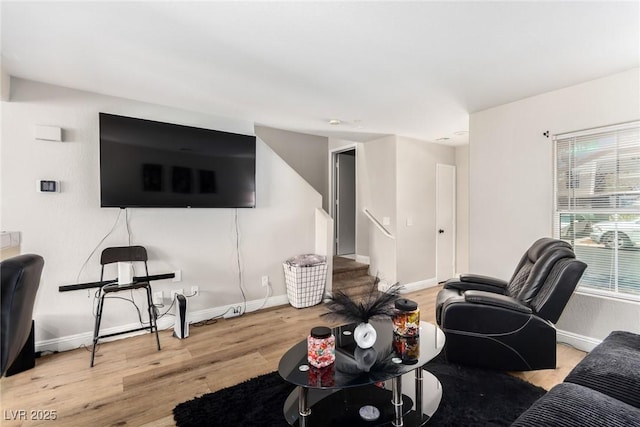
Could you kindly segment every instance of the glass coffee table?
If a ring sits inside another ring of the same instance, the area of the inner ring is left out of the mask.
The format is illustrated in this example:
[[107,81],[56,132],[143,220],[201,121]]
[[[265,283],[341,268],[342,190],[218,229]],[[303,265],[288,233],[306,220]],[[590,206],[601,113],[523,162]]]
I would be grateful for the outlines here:
[[281,357],[278,372],[288,382],[297,386],[284,403],[284,415],[288,424],[296,426],[329,426],[333,425],[364,426],[420,426],[425,424],[438,408],[442,395],[441,385],[436,377],[421,368],[440,353],[445,343],[444,333],[435,325],[420,321],[420,335],[414,338],[401,338],[394,334],[391,320],[370,321],[377,331],[377,338],[373,347],[365,350],[358,347],[353,340],[353,333],[356,323],[332,328],[336,341],[336,361],[326,368],[315,368],[307,363],[307,343],[306,339],[295,345]]

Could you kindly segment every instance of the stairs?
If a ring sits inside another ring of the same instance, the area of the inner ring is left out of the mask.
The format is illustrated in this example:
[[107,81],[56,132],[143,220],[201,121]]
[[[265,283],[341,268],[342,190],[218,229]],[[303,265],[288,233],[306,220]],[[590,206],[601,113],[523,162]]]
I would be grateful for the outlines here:
[[333,292],[341,291],[352,297],[362,296],[367,295],[370,291],[375,278],[368,274],[369,265],[357,262],[350,259],[337,256],[334,256],[333,261],[333,285],[332,283]]

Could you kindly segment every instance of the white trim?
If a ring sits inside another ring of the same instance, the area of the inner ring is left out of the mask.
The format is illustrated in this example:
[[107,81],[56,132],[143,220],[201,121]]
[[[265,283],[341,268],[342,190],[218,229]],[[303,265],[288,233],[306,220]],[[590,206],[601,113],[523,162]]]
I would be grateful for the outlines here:
[[633,295],[620,292],[616,292],[604,291],[588,287],[588,285],[580,285],[575,292],[575,294],[607,300],[611,301],[620,302],[624,302],[632,304],[639,305],[640,303],[640,296]]
[[16,231],[2,231],[0,234],[0,249],[4,250],[11,248],[19,247],[21,243],[21,233]]
[[360,263],[370,265],[370,258],[369,256],[357,255],[356,253],[356,257],[355,261]]
[[455,165],[436,163],[436,191],[435,224],[435,237],[436,248],[435,255],[436,277],[439,277],[438,267],[439,265],[439,251],[438,244],[439,240],[438,237],[440,226],[438,206],[440,196],[439,191],[440,170],[449,169],[453,169],[452,182],[452,209],[453,213],[452,226],[452,257],[453,265],[451,269],[454,273],[457,268],[456,258],[457,224],[457,169]]
[[331,292],[333,279],[332,274],[333,268],[334,242],[334,231],[333,220],[325,210],[321,208],[315,208],[315,253],[321,255],[326,256],[327,267],[326,288],[326,292]]
[[[635,121],[591,128],[553,135],[553,148],[552,152],[553,174],[552,180],[553,190],[553,205],[551,225],[551,235],[555,238],[561,239],[561,218],[563,214],[578,214],[589,213],[611,215],[617,215],[621,213],[638,213],[638,208],[611,207],[607,208],[601,207],[582,208],[578,203],[576,207],[575,199],[582,197],[593,197],[597,195],[592,188],[585,188],[578,184],[579,191],[562,191],[562,197],[567,197],[567,206],[563,209],[559,209],[558,205],[559,193],[559,187],[558,176],[570,173],[577,167],[575,163],[577,154],[575,144],[580,141],[581,137],[588,136],[599,137],[603,135],[613,135],[626,129],[640,129],[640,120]],[[582,295],[606,300],[636,304],[640,304],[640,296],[619,290],[619,280],[618,276],[620,272],[619,258],[612,250],[610,255],[614,257],[610,273],[613,277],[613,284],[615,290],[603,290],[584,284],[579,284],[576,293]],[[558,156],[560,143],[570,145],[569,161],[567,165],[559,168]],[[590,187],[594,186],[595,177],[583,180]],[[595,158],[596,170],[601,154]],[[616,193],[597,193],[604,197]],[[614,148],[617,154],[621,148],[619,144]],[[630,191],[629,194],[636,194],[636,191]],[[593,255],[600,259],[602,255]],[[579,245],[572,241],[572,245]],[[599,279],[593,279],[596,283]]]
[[557,329],[557,342],[564,343],[568,344],[580,350],[584,351],[589,352],[602,342],[602,340],[600,340],[571,332]]
[[337,154],[353,150],[355,153],[355,162],[354,166],[355,176],[355,198],[356,212],[354,236],[355,240],[354,245],[354,249],[357,253],[358,247],[358,208],[359,210],[358,201],[358,154],[358,142],[353,142],[336,148],[330,149],[328,155],[329,156],[328,191],[329,202],[328,204],[330,217],[334,220],[333,229],[334,241],[332,242],[334,250],[334,254],[337,254],[337,241],[338,235],[337,231],[338,223],[335,210],[336,200],[337,195],[335,193],[336,180],[335,169]]
[[575,131],[553,135],[553,140],[567,139],[572,138],[583,136],[609,132],[613,132],[630,128],[636,127],[640,125],[640,121],[634,121],[611,125],[602,126]]
[[[403,285],[403,286],[400,292],[402,294],[413,292],[430,288],[434,287],[438,285],[436,278],[432,278],[410,283]],[[391,284],[381,279],[378,286],[378,290],[382,292],[386,292],[389,288]]]
[[[335,193],[334,189],[335,183],[335,177],[334,173],[335,169],[335,155],[344,152],[354,150],[356,151],[356,159],[358,155],[357,148],[357,144],[358,143],[355,142],[329,150],[329,175],[328,173],[329,185],[329,214],[335,221]],[[357,162],[356,160],[356,195],[357,193]],[[357,228],[357,222],[356,224],[356,230]]]
[[382,232],[384,236],[393,240],[396,238],[382,225],[382,223],[365,207],[363,207],[362,211],[367,217],[376,227],[380,231]]
[[401,291],[402,294],[432,288],[438,285],[437,279],[435,277],[423,280],[406,284]]
[[[84,345],[88,347],[92,346],[93,335],[93,331],[78,334],[65,336],[46,340],[37,341],[35,344],[36,351],[66,351],[75,349]],[[191,312],[187,314],[190,323],[195,323],[222,316],[230,307],[245,306],[242,302],[234,304]],[[268,298],[266,302],[262,299],[247,301],[246,307],[247,313],[270,307],[285,305],[289,303],[286,295],[279,295]],[[139,327],[140,323],[134,323],[100,330],[102,334],[116,333]],[[172,328],[174,323],[172,315],[158,320],[158,327],[160,331]],[[148,333],[145,331],[140,331],[129,334],[125,334],[115,337],[110,337],[99,342],[105,342]]]

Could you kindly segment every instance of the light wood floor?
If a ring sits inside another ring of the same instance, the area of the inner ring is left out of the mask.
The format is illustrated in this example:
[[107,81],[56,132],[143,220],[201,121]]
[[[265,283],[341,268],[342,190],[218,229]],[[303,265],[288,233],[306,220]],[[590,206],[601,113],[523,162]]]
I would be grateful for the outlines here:
[[[125,425],[173,426],[172,410],[176,404],[200,395],[227,387],[256,376],[276,370],[281,356],[289,347],[305,338],[312,326],[336,324],[318,316],[326,311],[322,305],[300,310],[289,306],[274,308],[201,326],[191,326],[190,337],[184,340],[173,338],[170,331],[161,331],[161,352],[156,351],[154,336],[149,334],[101,344],[97,354],[95,368],[89,368],[90,353],[86,349],[82,349],[44,356],[38,359],[34,369],[0,380],[2,414],[1,425],[66,425],[70,426]],[[565,345],[558,344],[558,369],[514,374],[547,389],[562,381],[568,372],[584,357],[584,353]],[[406,295],[419,303],[422,320],[434,322],[434,307],[435,297],[438,287]],[[55,411],[56,421],[35,421],[19,422],[11,421],[11,414],[25,409],[28,419],[32,410]]]

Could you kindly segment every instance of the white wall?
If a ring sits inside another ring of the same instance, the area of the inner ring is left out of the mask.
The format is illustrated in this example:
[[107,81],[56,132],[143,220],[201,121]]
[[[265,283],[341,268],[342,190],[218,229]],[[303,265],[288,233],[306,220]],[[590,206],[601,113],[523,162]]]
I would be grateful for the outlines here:
[[332,290],[333,270],[334,240],[334,221],[324,209],[315,209],[315,248],[314,253],[325,256],[327,265],[327,272],[325,292],[330,294]]
[[0,66],[0,101],[8,101],[10,98],[10,77],[8,73]]
[[[640,69],[636,68],[604,78],[562,89],[472,114],[470,118],[470,270],[477,273],[509,278],[519,258],[529,245],[539,237],[552,235],[553,187],[552,140],[542,135],[546,131],[555,134],[640,119]],[[586,339],[603,339],[610,330],[619,329],[640,332],[640,305],[625,303],[582,295],[574,295],[558,324],[558,328]]]
[[[366,206],[366,201],[369,193],[368,182],[361,172],[366,170],[365,154],[363,150],[363,143],[334,138],[329,138],[328,175],[328,186],[331,186],[331,167],[333,167],[331,157],[335,152],[343,151],[352,149],[356,149],[356,255],[358,260],[362,262],[369,262],[369,221],[363,213],[362,208]],[[333,191],[329,188],[329,197],[333,197]],[[332,213],[330,208],[328,212]]]
[[469,145],[456,147],[455,151],[456,177],[456,269],[457,273],[465,273],[469,271]]
[[[455,165],[455,149],[447,146],[403,137],[397,137],[397,207],[397,279],[400,283],[407,284],[429,280],[434,281],[436,276],[436,164]],[[408,220],[414,224],[408,225]]]
[[365,171],[367,167],[366,160],[366,155],[363,149],[363,143],[355,143],[356,155],[356,246],[356,254],[361,261],[366,263],[370,262],[370,221],[363,212],[363,208],[367,206],[367,198],[370,194],[369,183],[365,176],[361,171]]
[[[358,182],[362,191],[363,206],[367,208],[381,223],[385,217],[389,219],[389,225],[384,226],[391,234],[396,235],[397,217],[396,205],[397,201],[397,186],[396,137],[390,136],[364,143],[358,153]],[[379,276],[382,281],[391,284],[397,282],[397,264],[396,241],[389,238],[382,234],[371,221],[367,221],[368,225],[370,268],[370,274]]]
[[370,261],[370,274],[377,275],[387,284],[398,282],[412,289],[435,284],[436,266],[435,262],[436,238],[435,214],[436,192],[436,163],[455,165],[455,149],[451,147],[403,137],[389,136],[358,145],[358,192],[364,206],[382,223],[386,217],[390,223],[384,227],[396,238],[392,239],[387,237],[367,219],[367,227]]
[[264,141],[271,148],[314,188],[323,196],[323,208],[329,212],[328,169],[328,159],[327,155],[328,145],[328,138],[324,137],[276,129],[264,126],[255,126],[256,135]]
[[[104,246],[126,245],[127,241],[123,213],[112,235],[104,241],[79,275],[84,262],[103,237],[109,232],[119,214],[119,209],[100,209],[99,204],[99,172],[98,115],[100,111],[241,133],[253,134],[253,124],[73,90],[13,78],[11,102],[2,102],[2,207],[2,229],[22,231],[22,251],[41,254],[46,261],[35,309],[36,341],[50,349],[73,336],[86,341],[93,328],[93,294],[86,291],[58,293],[59,285],[99,280],[99,253]],[[189,310],[204,315],[214,313],[213,308],[241,303],[236,254],[235,209],[127,209],[132,243],[147,246],[151,260],[149,266],[151,274],[182,270],[183,282],[153,281],[154,290],[184,289],[188,294],[192,285],[199,285],[201,296],[189,299]],[[238,209],[240,254],[245,292],[249,302],[262,302],[267,290],[261,286],[261,276],[268,275],[273,288],[274,302],[286,302],[282,261],[291,256],[314,251],[315,209],[322,206],[321,195],[258,138],[256,174],[257,209]],[[123,301],[109,301],[105,310],[104,328],[116,328],[138,321],[133,306]],[[62,143],[34,141],[33,132],[35,124],[62,126],[64,130]],[[36,179],[61,180],[62,192],[58,194],[42,194],[35,191]],[[135,297],[141,305],[144,299]]]

